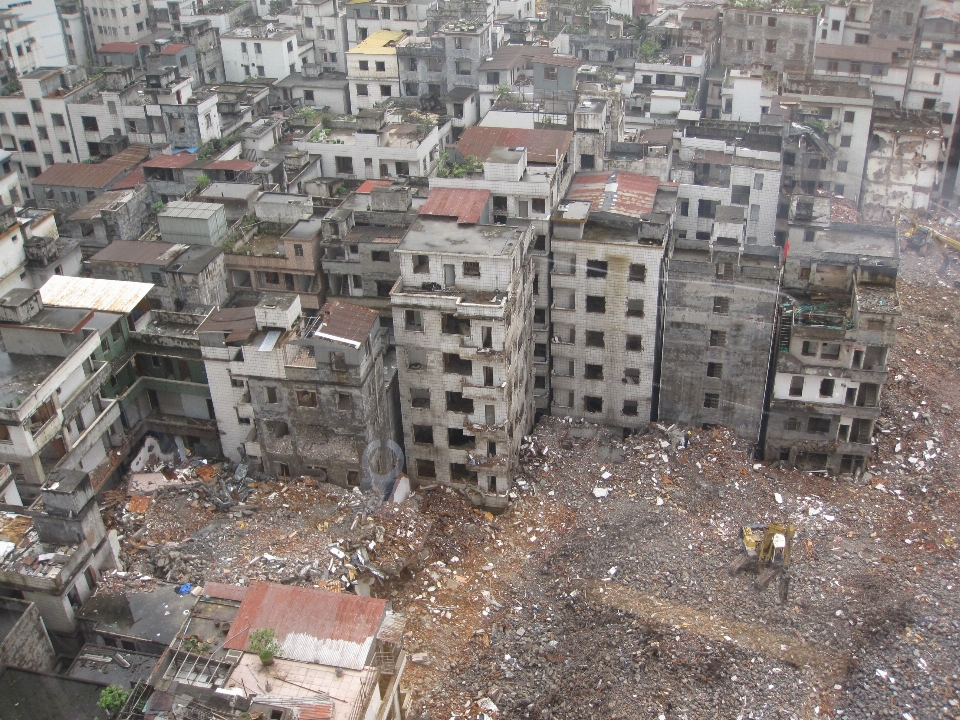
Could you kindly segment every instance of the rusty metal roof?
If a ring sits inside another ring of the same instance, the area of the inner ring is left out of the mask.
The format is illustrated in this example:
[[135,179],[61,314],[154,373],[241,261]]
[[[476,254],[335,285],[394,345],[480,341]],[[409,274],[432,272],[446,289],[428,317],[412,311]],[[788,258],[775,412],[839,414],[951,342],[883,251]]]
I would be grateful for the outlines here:
[[172,43],[167,45],[160,51],[159,55],[176,55],[181,51],[192,46],[188,44],[174,44]]
[[141,164],[142,168],[173,168],[175,169],[182,168],[194,162],[197,158],[196,154],[187,152],[181,152],[171,155],[159,155]]
[[98,311],[126,314],[135,309],[153,287],[151,283],[52,275],[40,289],[41,298],[44,305],[60,307],[86,309]]
[[87,188],[107,188],[116,180],[126,173],[126,168],[116,164],[108,163],[91,164],[75,163],[55,163],[33,180],[34,185]]
[[150,43],[132,42],[114,42],[112,43],[108,43],[100,47],[96,52],[103,53],[136,53],[138,48]]
[[372,192],[373,188],[386,185],[393,185],[392,181],[386,180],[365,180],[356,191],[357,194],[368,194]]
[[145,184],[145,180],[142,168],[137,168],[111,186],[113,190],[131,189],[139,185]]
[[463,156],[475,156],[485,161],[495,148],[514,148],[523,147],[527,150],[528,162],[555,164],[559,156],[565,155],[569,148],[573,138],[573,132],[565,130],[506,128],[471,126],[466,128],[457,145],[457,149]]
[[245,586],[232,585],[215,582],[208,582],[203,585],[202,594],[209,597],[236,601],[242,601],[247,589]]
[[316,589],[257,582],[248,588],[231,627],[239,632],[224,645],[225,649],[247,650],[250,630],[273,628],[281,645],[280,657],[296,661],[359,670],[366,665],[372,651],[375,637],[386,614],[387,601]]
[[614,172],[580,173],[575,176],[565,198],[566,201],[582,201],[591,203],[590,209],[592,213],[601,212],[633,218],[640,218],[652,211],[660,180],[656,177],[621,171]]
[[220,170],[241,172],[248,171],[256,167],[257,163],[252,161],[241,159],[234,159],[232,160],[226,160],[216,161],[206,164],[203,168],[211,170]]
[[491,194],[490,190],[437,187],[432,189],[427,200],[419,209],[419,214],[424,215],[444,217],[456,217],[459,224],[478,224]]
[[314,332],[313,336],[330,340],[342,342],[356,348],[360,346],[368,336],[379,316],[378,310],[339,301],[329,301],[320,309],[319,316],[323,318],[322,322]]

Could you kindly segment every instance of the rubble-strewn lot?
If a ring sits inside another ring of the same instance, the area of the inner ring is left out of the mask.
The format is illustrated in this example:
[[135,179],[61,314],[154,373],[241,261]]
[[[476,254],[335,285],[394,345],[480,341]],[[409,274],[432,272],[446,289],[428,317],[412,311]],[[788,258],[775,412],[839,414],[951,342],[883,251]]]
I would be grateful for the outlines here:
[[[901,291],[904,312],[870,470],[857,478],[825,478],[755,463],[750,449],[725,430],[695,431],[687,448],[681,431],[656,427],[625,441],[593,426],[550,418],[540,423],[524,451],[525,465],[513,510],[498,517],[472,510],[456,493],[422,489],[404,504],[372,509],[358,493],[307,482],[258,482],[240,508],[224,513],[196,486],[165,490],[140,514],[114,507],[133,584],[143,575],[178,581],[246,582],[261,579],[338,588],[359,582],[409,616],[406,643],[415,661],[405,675],[421,717],[578,718],[960,718],[960,572],[957,565],[960,501],[956,488],[960,402],[960,294],[952,286],[960,277],[954,266],[938,278],[942,258],[905,254]],[[775,586],[757,591],[750,573],[727,573],[741,552],[737,534],[740,524],[779,519],[796,524],[789,601],[779,605]]]

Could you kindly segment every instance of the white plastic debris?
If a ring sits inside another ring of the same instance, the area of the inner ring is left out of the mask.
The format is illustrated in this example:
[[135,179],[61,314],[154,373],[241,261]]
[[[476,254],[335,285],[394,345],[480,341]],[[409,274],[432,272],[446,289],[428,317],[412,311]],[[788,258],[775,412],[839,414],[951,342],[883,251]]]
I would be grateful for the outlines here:
[[610,490],[612,489],[608,488],[597,487],[593,489],[593,493],[594,497],[599,498],[603,498],[609,496]]
[[778,504],[782,504],[783,502],[783,498],[781,494],[779,493],[774,493],[774,496],[775,500]]

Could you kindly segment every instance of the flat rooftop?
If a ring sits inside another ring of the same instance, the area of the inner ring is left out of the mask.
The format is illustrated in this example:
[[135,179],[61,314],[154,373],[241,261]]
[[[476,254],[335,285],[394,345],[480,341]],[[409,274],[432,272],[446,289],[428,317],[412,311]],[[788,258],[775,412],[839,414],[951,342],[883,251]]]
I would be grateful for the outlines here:
[[97,631],[137,638],[147,641],[167,645],[174,639],[197,599],[194,595],[180,595],[175,592],[176,585],[158,583],[153,591],[116,590],[103,588],[94,593],[77,612],[78,619],[95,622]]
[[428,220],[420,217],[411,226],[407,234],[398,246],[397,250],[415,252],[470,255],[475,256],[509,256],[514,251],[529,223],[521,225],[460,225],[454,220]]
[[9,668],[0,671],[0,717],[4,720],[87,720],[104,714],[97,704],[103,689],[103,684]]
[[16,404],[18,399],[24,399],[33,393],[40,384],[64,362],[64,358],[48,355],[37,355],[11,354],[0,350],[0,402],[3,406]]
[[241,200],[245,201],[260,191],[260,186],[257,184],[214,182],[199,194],[200,198]]
[[[79,655],[65,674],[68,678],[88,681],[101,684],[120,685],[128,689],[138,681],[146,681],[159,660],[159,656],[144,653],[128,651],[120,651],[114,648],[89,644],[84,645]],[[129,667],[123,667],[118,658],[129,664]]]
[[898,235],[896,228],[861,224],[833,222],[826,230],[817,233],[815,248],[820,252],[884,258],[899,258]]
[[45,305],[70,308],[80,308],[125,314],[131,312],[143,299],[153,287],[153,283],[147,283],[53,275],[40,289],[41,299]]

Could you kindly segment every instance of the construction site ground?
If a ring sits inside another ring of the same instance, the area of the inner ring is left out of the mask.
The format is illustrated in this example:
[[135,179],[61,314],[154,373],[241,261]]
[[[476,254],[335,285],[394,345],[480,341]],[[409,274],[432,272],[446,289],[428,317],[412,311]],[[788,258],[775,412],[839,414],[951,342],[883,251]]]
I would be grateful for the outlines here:
[[[682,433],[654,426],[628,439],[588,424],[547,417],[532,432],[511,510],[497,517],[472,508],[459,494],[440,488],[419,490],[406,502],[371,511],[358,493],[310,481],[260,482],[236,512],[221,512],[191,487],[165,489],[140,507],[114,496],[108,516],[123,536],[127,586],[143,585],[157,578],[180,582],[250,582],[261,579],[338,589],[355,587],[392,601],[408,618],[405,644],[412,657],[403,684],[414,696],[414,716],[422,718],[759,718],[960,718],[960,574],[957,563],[960,505],[957,488],[960,412],[960,271],[955,264],[939,275],[943,258],[906,252],[902,259],[900,289],[903,311],[868,472],[856,477],[823,477],[754,461],[751,447],[724,429],[696,430],[685,448]],[[739,525],[778,520],[796,524],[789,599],[781,606],[774,585],[757,591],[750,573],[730,575],[727,568],[740,556]]]

